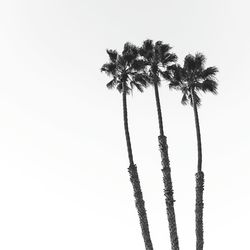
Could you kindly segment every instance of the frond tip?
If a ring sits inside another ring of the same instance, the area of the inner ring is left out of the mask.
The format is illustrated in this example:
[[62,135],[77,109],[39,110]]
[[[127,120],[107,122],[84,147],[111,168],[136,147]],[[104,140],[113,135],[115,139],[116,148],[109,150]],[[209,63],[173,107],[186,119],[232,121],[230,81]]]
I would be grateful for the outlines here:
[[182,97],[181,102],[183,105],[187,105],[188,103],[188,98],[186,93],[184,93]]
[[203,71],[201,73],[201,78],[205,80],[205,79],[210,78],[214,78],[216,74],[217,72],[218,74],[218,68],[216,67],[209,67],[207,68]]
[[215,80],[207,79],[202,83],[202,91],[205,92],[210,92],[214,94],[217,94],[217,88],[218,84]]
[[116,68],[116,64],[114,63],[105,63],[101,68],[101,72],[104,72],[108,75],[115,75]]
[[108,83],[106,85],[108,89],[113,89],[115,87],[116,83],[117,82],[113,79]]
[[116,50],[107,49],[106,51],[109,56],[111,62],[115,63],[115,62],[117,58],[118,54]]

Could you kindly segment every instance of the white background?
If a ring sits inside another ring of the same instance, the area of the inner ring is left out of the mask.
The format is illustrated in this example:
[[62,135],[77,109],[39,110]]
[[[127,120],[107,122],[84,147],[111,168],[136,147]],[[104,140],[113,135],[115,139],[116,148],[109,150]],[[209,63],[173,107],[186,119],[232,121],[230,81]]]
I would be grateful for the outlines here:
[[[115,91],[108,91],[105,85],[110,79],[100,72],[100,67],[109,59],[104,49],[111,48],[120,51],[127,40],[139,46],[145,39],[161,40],[170,44],[182,63],[184,56],[189,53],[202,52],[208,57],[207,66],[217,66],[220,71],[218,75],[219,94],[215,96],[208,94],[202,96],[202,105],[199,110],[204,154],[203,168],[205,173],[205,250],[212,249],[250,249],[249,234],[250,214],[250,170],[249,166],[250,128],[249,111],[250,97],[249,70],[250,44],[249,25],[250,21],[248,1],[211,0],[167,1],[63,0],[23,1],[7,0],[0,3],[0,245],[1,250],[93,250],[106,249],[111,250],[144,249],[133,197],[132,189],[127,172],[128,162],[123,128],[121,95]],[[160,91],[165,129],[168,139],[173,181],[178,229],[181,249],[195,249],[194,217],[195,177],[197,156],[195,130],[192,108],[180,105],[181,94],[168,89],[167,83],[163,83]],[[159,134],[153,88],[148,88],[143,95],[136,92],[128,98],[129,120],[135,161],[137,165],[145,198],[153,243],[156,250],[170,249],[168,227],[164,201],[161,169],[157,138]]]

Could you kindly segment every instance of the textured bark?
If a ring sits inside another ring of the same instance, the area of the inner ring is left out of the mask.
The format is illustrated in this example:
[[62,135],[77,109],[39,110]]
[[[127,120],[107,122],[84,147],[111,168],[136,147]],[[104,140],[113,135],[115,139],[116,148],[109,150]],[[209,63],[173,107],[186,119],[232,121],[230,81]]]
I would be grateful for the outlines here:
[[196,173],[196,207],[195,211],[196,219],[196,249],[198,250],[202,250],[203,248],[204,243],[203,234],[203,205],[204,207],[203,200],[204,181],[204,173],[201,171]]
[[[134,192],[135,202],[135,203],[139,217],[142,234],[144,241],[146,250],[153,250],[153,246],[151,240],[148,223],[146,211],[142,194],[137,168],[133,161],[133,156],[131,143],[130,138],[128,123],[127,106],[127,102],[126,98],[127,96],[125,91],[123,91],[123,108],[124,126],[128,154],[130,165],[128,169],[130,176],[130,180],[132,184]],[[125,83],[123,86],[123,90],[125,89]]]
[[173,192],[172,181],[171,176],[171,172],[168,154],[168,148],[165,136],[162,135],[158,137],[159,141],[159,148],[161,153],[162,163],[163,168],[162,169],[163,174],[164,190],[165,199],[167,210],[167,214],[168,218],[170,235],[171,245],[171,249],[174,250],[179,250],[179,244],[177,230],[175,214],[174,205],[175,199],[174,201]]
[[162,168],[164,187],[164,192],[166,204],[170,235],[171,247],[172,250],[179,250],[179,246],[176,223],[174,206],[173,189],[172,185],[171,172],[169,161],[168,153],[168,149],[166,140],[166,136],[164,134],[162,116],[158,86],[156,80],[154,83],[155,96],[157,109],[158,119],[159,128],[160,132],[160,136],[158,137],[159,143],[159,147],[161,154],[162,164],[163,168]]
[[196,222],[196,250],[203,250],[204,240],[203,217],[203,206],[204,208],[203,200],[204,180],[204,174],[202,171],[202,151],[201,136],[200,129],[198,112],[197,107],[194,96],[194,90],[192,89],[191,91],[195,121],[196,130],[197,142],[198,160],[196,178],[196,206],[195,210]]
[[179,250],[179,245],[178,238],[176,221],[175,216],[174,204],[173,191],[170,166],[168,154],[168,148],[167,144],[166,137],[164,134],[162,116],[158,86],[156,81],[155,80],[154,85],[155,95],[157,110],[160,135],[158,138],[159,142],[159,147],[161,154],[162,164],[163,168],[162,168],[164,187],[164,192],[167,211],[167,215],[168,219],[170,235],[171,247],[172,250]]
[[142,193],[139,179],[136,165],[134,164],[132,165],[130,165],[130,167],[128,169],[130,176],[130,180],[132,184],[134,192],[135,202],[140,222],[141,230],[142,230],[142,234],[144,241],[146,250],[153,250],[153,246],[151,241],[148,223],[146,211],[145,206],[145,202],[144,202]]

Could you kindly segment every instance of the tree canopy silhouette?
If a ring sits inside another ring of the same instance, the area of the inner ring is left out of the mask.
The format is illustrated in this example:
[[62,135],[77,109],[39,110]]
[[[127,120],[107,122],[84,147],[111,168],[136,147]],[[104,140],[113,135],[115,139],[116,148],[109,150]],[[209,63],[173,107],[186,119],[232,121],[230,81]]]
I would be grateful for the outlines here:
[[193,108],[195,121],[197,140],[198,162],[197,166],[196,181],[196,207],[195,211],[196,217],[196,250],[202,250],[204,245],[203,218],[203,206],[204,174],[202,171],[202,148],[200,127],[197,107],[201,106],[201,99],[199,95],[200,92],[210,92],[217,95],[217,88],[218,84],[215,77],[218,70],[216,67],[211,67],[205,68],[205,63],[206,59],[204,55],[200,53],[196,53],[195,55],[188,54],[185,58],[183,68],[179,65],[174,65],[172,68],[172,73],[171,82],[169,85],[170,88],[173,88],[181,91],[183,95],[182,96],[181,103],[184,105],[190,103]]

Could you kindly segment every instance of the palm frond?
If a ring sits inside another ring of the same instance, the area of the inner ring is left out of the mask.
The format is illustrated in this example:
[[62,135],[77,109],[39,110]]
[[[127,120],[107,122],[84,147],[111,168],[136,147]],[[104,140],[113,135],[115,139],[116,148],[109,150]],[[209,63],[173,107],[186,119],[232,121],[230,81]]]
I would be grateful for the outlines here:
[[139,59],[137,59],[133,61],[131,65],[131,69],[136,71],[140,71],[144,69],[145,68],[147,64],[145,60]]
[[133,51],[131,52],[137,53],[138,49],[137,46],[136,46],[133,44],[129,42],[126,42],[124,45],[123,49],[123,53],[129,52]]
[[162,62],[164,65],[169,63],[173,63],[177,61],[177,59],[178,59],[176,54],[172,53],[167,53],[169,52],[165,53],[164,54]]
[[[160,41],[156,42],[156,44],[155,48],[156,54],[160,60],[160,62],[162,62],[163,64],[164,60],[166,60],[170,55],[170,53],[169,52],[171,48],[169,44],[165,44]],[[168,61],[164,62],[167,63],[167,62]]]
[[115,75],[116,69],[116,64],[112,62],[108,63],[105,63],[101,68],[101,72],[104,72],[108,75]]
[[108,49],[108,50],[105,51],[108,53],[108,54],[111,62],[115,63],[118,55],[117,51],[115,50]]
[[123,93],[124,90],[126,93],[127,94],[131,94],[129,93],[133,90],[127,85],[129,84],[125,83],[125,89],[123,89],[124,84],[121,82],[119,82],[119,83],[116,88],[117,88],[117,90],[121,93]]
[[145,73],[137,73],[139,74],[135,74],[133,78],[133,81],[137,83],[140,83],[143,87],[147,87],[150,81],[150,80],[147,74]]
[[130,82],[132,89],[134,86],[141,92],[143,92],[144,89],[142,85],[134,81],[132,81]]
[[172,64],[166,67],[169,71],[172,71],[177,70],[175,69],[181,66],[178,64]]
[[139,54],[145,58],[146,60],[150,60],[153,56],[153,52],[154,46],[153,41],[149,39],[148,39],[144,41],[142,46],[139,49]]
[[181,82],[174,79],[173,78],[169,84],[169,88],[172,89],[181,90],[182,89],[182,85]]
[[146,50],[153,50],[154,44],[153,45],[153,40],[149,39],[148,39],[144,41],[143,44],[142,48],[144,48]]
[[181,66],[177,64],[173,64],[173,65],[167,67],[167,71],[168,70],[172,73],[173,77],[173,79],[177,80],[178,81],[182,81],[184,77],[184,70]]
[[189,101],[187,95],[187,93],[184,93],[182,97],[181,102],[183,105],[187,105]]
[[215,76],[218,71],[218,68],[214,66],[213,67],[209,67],[202,71],[201,74],[201,78],[205,80],[205,79],[210,78],[216,77]]
[[123,89],[122,83],[120,81],[118,85],[117,83],[117,87],[116,87],[119,92],[122,93]]
[[194,71],[196,67],[195,58],[193,55],[189,54],[185,57],[184,62],[184,67],[185,71],[190,71],[188,72],[193,71]]
[[126,66],[126,61],[123,56],[119,55],[118,55],[116,63],[117,67],[117,70],[118,68],[121,72],[123,68],[124,70]]
[[155,42],[155,48],[160,49],[160,48],[163,44],[163,42],[162,41],[159,41]]
[[113,89],[116,85],[117,83],[115,79],[113,79],[108,83],[106,85],[108,89]]
[[172,76],[171,71],[167,70],[164,71],[160,70],[160,72],[159,70],[160,74],[164,79],[169,81],[170,79],[171,81]]
[[195,54],[195,62],[196,70],[203,69],[205,64],[206,60],[205,56],[203,54],[198,52],[198,53]]
[[217,89],[218,83],[214,80],[210,79],[206,79],[202,84],[202,91],[205,92],[210,92],[214,94],[217,94]]
[[156,43],[155,41],[154,50],[154,60],[161,61],[162,57],[162,52],[161,47],[163,43],[162,41],[157,41]]
[[124,48],[122,54],[123,57],[126,62],[130,63],[137,58],[139,53],[139,49],[134,45],[128,42],[127,41],[124,45]]
[[173,48],[168,44],[162,44],[160,47],[162,54],[166,54],[170,52],[169,51]]

